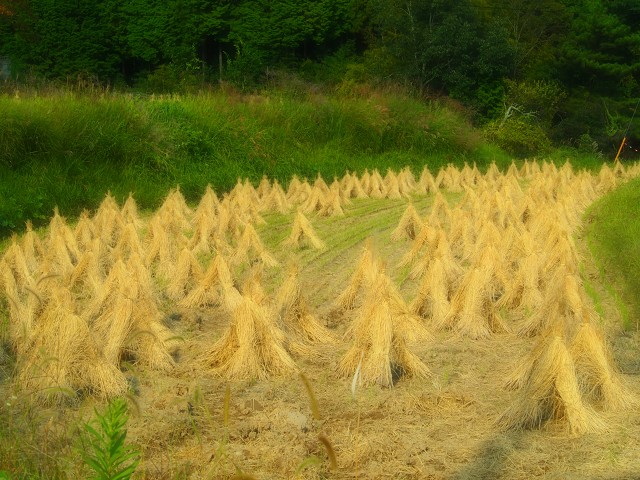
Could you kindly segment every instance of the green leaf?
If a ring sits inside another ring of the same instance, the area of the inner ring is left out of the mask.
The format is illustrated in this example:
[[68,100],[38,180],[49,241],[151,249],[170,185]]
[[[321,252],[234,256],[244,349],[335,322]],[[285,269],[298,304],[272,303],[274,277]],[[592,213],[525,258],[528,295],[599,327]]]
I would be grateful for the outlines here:
[[311,466],[316,466],[316,467],[322,464],[322,460],[318,457],[314,455],[313,455],[306,458],[301,462],[297,468],[295,473],[298,474],[304,470],[305,469]]
[[101,413],[95,410],[96,419],[84,425],[84,433],[88,438],[88,449],[83,448],[80,453],[86,465],[93,470],[99,479],[110,480],[116,479],[121,480],[127,480],[132,476],[139,462],[139,451],[126,444],[127,405],[125,399],[116,399],[109,403],[105,412]]

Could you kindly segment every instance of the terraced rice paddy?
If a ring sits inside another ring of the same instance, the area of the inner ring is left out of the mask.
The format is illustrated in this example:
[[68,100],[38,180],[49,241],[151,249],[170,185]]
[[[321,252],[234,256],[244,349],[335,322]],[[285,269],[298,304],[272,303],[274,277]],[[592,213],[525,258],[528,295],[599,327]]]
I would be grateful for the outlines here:
[[[56,211],[47,230],[12,239],[0,262],[0,283],[7,355],[15,359],[15,366],[2,391],[69,418],[81,417],[92,403],[128,394],[137,411],[129,423],[130,438],[143,452],[139,478],[231,478],[239,472],[258,478],[634,478],[640,477],[640,415],[637,408],[640,381],[628,354],[638,348],[638,336],[622,338],[613,308],[598,314],[583,285],[590,264],[580,241],[582,212],[597,198],[640,173],[640,166],[605,166],[596,174],[529,160],[502,173],[493,165],[485,174],[469,166],[422,172],[367,172],[338,179],[293,179],[286,188],[265,178],[257,187],[241,180],[228,194],[205,191],[198,205],[187,205],[177,188],[155,213],[140,215],[133,197],[120,206],[108,195],[96,212],[87,212],[72,226]],[[51,427],[54,435],[65,435],[62,421]]]

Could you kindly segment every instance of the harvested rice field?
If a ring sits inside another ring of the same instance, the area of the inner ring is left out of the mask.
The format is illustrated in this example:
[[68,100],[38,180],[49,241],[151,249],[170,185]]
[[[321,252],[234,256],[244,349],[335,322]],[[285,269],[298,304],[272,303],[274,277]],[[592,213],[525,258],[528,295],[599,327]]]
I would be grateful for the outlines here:
[[[568,165],[526,161],[501,173],[494,165],[485,173],[473,168],[350,174],[338,179],[294,179],[285,187],[265,179],[257,186],[241,180],[230,193],[205,191],[199,204],[188,206],[177,188],[156,212],[139,213],[133,196],[121,205],[108,195],[96,212],[86,212],[73,225],[56,212],[45,231],[31,230],[7,243],[0,262],[0,311],[4,322],[1,384],[3,419],[28,409],[44,443],[41,451],[70,452],[74,426],[110,398],[127,397],[130,407],[127,440],[141,451],[141,461],[133,478],[531,479],[640,479],[640,333],[623,331],[615,302],[608,297],[583,241],[582,213],[591,202],[640,173],[640,165],[604,165],[599,172],[577,171]],[[18,467],[7,457],[2,467],[9,472]],[[69,479],[82,468],[70,462]]]

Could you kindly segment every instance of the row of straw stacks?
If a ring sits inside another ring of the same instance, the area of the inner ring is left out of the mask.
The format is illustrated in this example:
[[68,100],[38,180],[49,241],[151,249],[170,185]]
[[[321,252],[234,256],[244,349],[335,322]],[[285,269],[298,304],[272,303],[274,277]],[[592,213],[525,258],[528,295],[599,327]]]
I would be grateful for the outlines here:
[[[348,332],[354,343],[339,367],[346,376],[359,366],[363,381],[392,385],[394,368],[426,378],[429,369],[408,350],[410,342],[429,337],[424,318],[436,329],[445,328],[476,339],[515,329],[518,334],[540,336],[551,329],[568,345],[576,343],[585,321],[598,333],[580,287],[575,248],[571,239],[586,205],[637,172],[638,168],[603,167],[598,175],[573,171],[570,166],[525,161],[520,169],[513,164],[504,175],[493,164],[485,174],[466,164],[461,170],[450,165],[434,175],[425,167],[417,178],[408,168],[382,176],[376,169],[359,176],[350,172],[329,184],[319,176],[312,182],[294,177],[286,189],[264,178],[257,187],[241,180],[220,198],[209,186],[194,209],[189,207],[179,189],[170,192],[159,209],[148,218],[141,216],[131,195],[121,208],[109,194],[93,215],[85,211],[72,228],[56,210],[43,237],[29,227],[21,238],[14,238],[0,261],[0,287],[9,315],[9,339],[18,361],[17,382],[46,402],[59,402],[78,391],[108,397],[125,393],[128,384],[121,368],[123,360],[165,371],[173,368],[177,340],[164,323],[160,305],[167,299],[182,308],[224,308],[231,319],[229,329],[201,360],[211,369],[228,377],[262,378],[296,369],[290,354],[320,355],[337,340],[314,316],[302,294],[298,271],[292,268],[278,296],[269,300],[260,287],[259,269],[279,267],[279,260],[266,249],[257,231],[266,212],[297,212],[285,246],[326,249],[307,216],[342,215],[354,199],[406,199],[421,195],[434,196],[430,214],[424,219],[410,206],[392,236],[413,242],[403,261],[421,282],[416,298],[407,306],[377,260],[368,262],[369,273],[356,271],[351,301],[340,299],[348,308],[358,306],[356,320]],[[240,288],[233,273],[254,264],[256,273]],[[575,298],[569,302],[553,297],[562,281]],[[444,197],[446,191],[464,195],[460,204],[452,208]],[[502,317],[501,310],[513,311],[521,323],[513,327]],[[582,384],[595,375],[579,372]],[[530,314],[542,304],[545,313]]]
[[[465,187],[462,202],[451,208],[440,192],[436,193],[429,215],[423,219],[410,203],[390,237],[395,240],[408,240],[412,243],[400,264],[412,266],[411,275],[421,282],[411,308],[435,329],[448,329],[458,334],[476,339],[513,331],[516,335],[535,338],[536,344],[506,383],[506,387],[518,390],[518,397],[510,409],[501,416],[499,423],[509,428],[538,426],[551,418],[563,418],[572,432],[579,433],[599,428],[603,424],[593,408],[611,409],[628,407],[634,400],[616,369],[600,328],[597,317],[586,296],[579,274],[579,256],[572,236],[581,227],[581,215],[589,204],[627,178],[637,175],[636,166],[626,170],[619,164],[612,169],[605,165],[596,176],[584,171],[575,173],[568,163],[559,168],[549,163],[529,163],[529,174],[513,168],[490,183],[478,177],[476,188]],[[528,188],[522,188],[523,172],[528,178]]]

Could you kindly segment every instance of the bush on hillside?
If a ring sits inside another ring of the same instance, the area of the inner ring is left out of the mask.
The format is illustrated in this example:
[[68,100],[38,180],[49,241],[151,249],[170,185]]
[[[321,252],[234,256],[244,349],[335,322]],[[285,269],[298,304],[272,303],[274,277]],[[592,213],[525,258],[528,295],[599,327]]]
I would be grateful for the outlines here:
[[488,124],[485,129],[485,133],[488,140],[495,143],[509,153],[518,157],[524,157],[545,154],[551,150],[552,145],[550,140],[544,130],[540,125],[528,122],[524,117],[512,117],[504,121],[493,121]]

